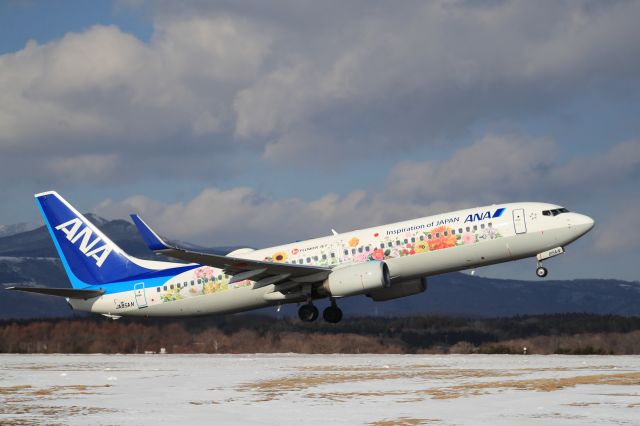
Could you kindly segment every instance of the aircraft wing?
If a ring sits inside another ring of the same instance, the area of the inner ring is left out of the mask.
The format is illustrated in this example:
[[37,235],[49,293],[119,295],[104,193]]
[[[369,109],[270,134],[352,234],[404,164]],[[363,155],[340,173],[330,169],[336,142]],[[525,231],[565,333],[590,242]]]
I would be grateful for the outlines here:
[[330,268],[315,266],[297,265],[248,259],[230,256],[226,256],[199,252],[177,247],[164,242],[136,213],[130,216],[148,247],[154,252],[178,259],[222,269],[228,274],[233,275],[231,283],[249,279],[257,282],[253,288],[257,288],[286,281],[292,281],[299,284],[320,282],[327,278],[331,272]]

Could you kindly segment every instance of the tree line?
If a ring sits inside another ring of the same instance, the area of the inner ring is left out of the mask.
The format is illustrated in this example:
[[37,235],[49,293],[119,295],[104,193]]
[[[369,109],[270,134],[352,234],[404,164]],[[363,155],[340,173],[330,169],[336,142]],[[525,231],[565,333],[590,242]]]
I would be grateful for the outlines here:
[[626,316],[575,314],[528,316],[488,319],[475,319],[441,316],[420,316],[396,318],[364,317],[347,319],[339,324],[305,323],[287,317],[280,319],[261,315],[241,314],[223,317],[211,317],[179,320],[145,319],[122,319],[115,321],[98,317],[83,317],[71,319],[0,322],[0,353],[130,353],[159,352],[162,347],[169,353],[403,353],[523,353],[525,347],[527,354],[640,354],[640,316]]

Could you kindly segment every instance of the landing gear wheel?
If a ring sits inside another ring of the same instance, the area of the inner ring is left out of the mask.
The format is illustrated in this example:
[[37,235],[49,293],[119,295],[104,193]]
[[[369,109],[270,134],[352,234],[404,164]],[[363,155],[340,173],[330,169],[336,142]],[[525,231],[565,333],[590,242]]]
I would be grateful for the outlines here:
[[300,307],[298,313],[300,320],[307,322],[312,322],[316,320],[319,315],[319,311],[314,305],[310,304],[305,304]]
[[342,318],[343,314],[341,309],[336,306],[330,306],[326,308],[325,308],[323,312],[323,317],[326,322],[331,323],[338,323]]
[[545,267],[541,266],[539,266],[536,270],[536,275],[541,278],[546,277],[548,273],[548,271]]

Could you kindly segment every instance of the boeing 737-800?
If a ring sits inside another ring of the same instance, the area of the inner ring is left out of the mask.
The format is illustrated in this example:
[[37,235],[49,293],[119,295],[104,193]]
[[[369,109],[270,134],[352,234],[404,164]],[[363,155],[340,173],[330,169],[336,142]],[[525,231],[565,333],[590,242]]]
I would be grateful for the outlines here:
[[300,303],[299,316],[302,321],[314,321],[320,313],[312,302],[328,297],[330,304],[323,312],[324,319],[332,324],[341,321],[342,313],[336,302],[343,297],[365,295],[376,301],[384,301],[425,292],[428,276],[531,257],[537,257],[536,275],[547,276],[547,269],[542,266],[543,261],[564,252],[564,247],[589,231],[595,223],[591,218],[552,204],[528,202],[502,204],[457,211],[343,233],[257,250],[247,248],[233,251],[226,256],[194,251],[174,245],[162,239],[137,214],[131,217],[151,251],[190,263],[178,263],[142,260],[128,255],[56,192],[45,192],[35,196],[72,288],[13,287],[11,289],[65,297],[73,309],[101,314],[113,318],[124,316],[162,317],[225,314],[290,303]]

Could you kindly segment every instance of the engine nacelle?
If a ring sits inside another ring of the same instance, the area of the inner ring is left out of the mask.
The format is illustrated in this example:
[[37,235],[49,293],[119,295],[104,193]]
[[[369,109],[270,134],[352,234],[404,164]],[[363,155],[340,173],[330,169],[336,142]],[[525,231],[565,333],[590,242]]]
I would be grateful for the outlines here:
[[374,301],[385,301],[422,293],[427,289],[427,278],[421,279],[414,279],[395,283],[391,285],[391,287],[378,289],[371,291],[366,295]]
[[382,289],[387,288],[391,285],[391,281],[388,267],[385,262],[375,261],[366,262],[335,269],[332,272],[322,285],[322,289],[331,296],[340,297],[368,293],[376,289]]

